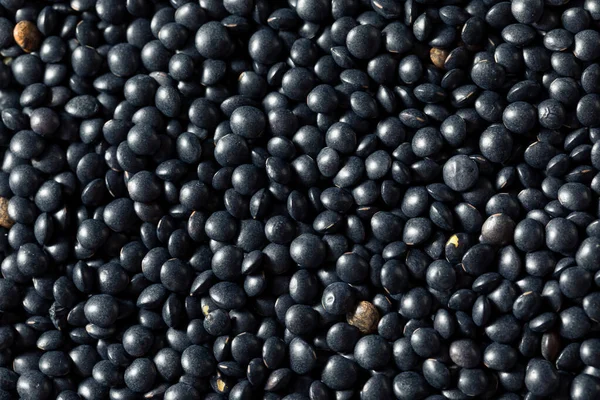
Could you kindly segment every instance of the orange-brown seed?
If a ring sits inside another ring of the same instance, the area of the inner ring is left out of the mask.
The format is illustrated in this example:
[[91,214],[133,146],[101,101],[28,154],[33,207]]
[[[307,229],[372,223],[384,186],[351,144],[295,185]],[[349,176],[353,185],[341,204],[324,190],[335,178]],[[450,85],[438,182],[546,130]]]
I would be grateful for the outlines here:
[[347,323],[356,327],[364,334],[372,333],[376,331],[380,316],[376,307],[371,303],[367,301],[360,301],[357,305],[354,311],[347,314]]
[[37,27],[33,22],[24,20],[16,24],[13,33],[14,39],[17,44],[26,52],[31,52],[36,50],[41,46],[42,36]]
[[9,217],[8,212],[8,199],[6,198],[0,197],[0,226],[1,226],[8,229],[12,227],[14,225],[14,221]]

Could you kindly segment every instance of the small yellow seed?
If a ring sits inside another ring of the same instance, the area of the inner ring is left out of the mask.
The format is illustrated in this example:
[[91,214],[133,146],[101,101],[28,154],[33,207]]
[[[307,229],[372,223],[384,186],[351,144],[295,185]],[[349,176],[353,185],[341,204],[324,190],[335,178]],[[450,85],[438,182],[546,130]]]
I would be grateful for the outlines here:
[[430,58],[434,65],[439,68],[442,69],[444,68],[444,64],[446,59],[448,55],[448,51],[443,49],[435,48],[431,48],[430,53]]
[[459,243],[459,239],[457,235],[453,235],[448,241],[449,244],[453,244],[456,247],[458,247]]

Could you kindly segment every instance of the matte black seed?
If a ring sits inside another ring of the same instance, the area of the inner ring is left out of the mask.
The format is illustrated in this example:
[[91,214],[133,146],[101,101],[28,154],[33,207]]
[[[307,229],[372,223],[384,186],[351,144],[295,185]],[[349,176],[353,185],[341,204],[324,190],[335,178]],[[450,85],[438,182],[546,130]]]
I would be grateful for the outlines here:
[[577,104],[577,118],[582,125],[590,127],[596,127],[600,122],[597,116],[598,109],[600,109],[600,97],[595,94],[588,94],[580,99]]
[[350,30],[346,38],[346,45],[350,53],[355,57],[361,59],[368,59],[375,55],[379,49],[381,42],[380,36],[381,32],[375,27],[369,24],[364,25],[360,25]]
[[560,335],[568,339],[574,339],[581,338],[590,330],[590,321],[582,309],[578,307],[571,307],[566,309],[560,313]]
[[412,348],[415,353],[422,357],[428,357],[432,356],[438,352],[440,348],[440,344],[439,337],[437,333],[434,329],[430,328],[417,328],[412,334],[410,338]]
[[531,359],[527,365],[525,377],[525,384],[528,390],[536,395],[541,396],[549,395],[558,388],[559,380],[558,374],[552,365],[548,361],[539,359]]
[[597,377],[591,375],[583,374],[575,376],[571,384],[570,394],[571,398],[576,399],[585,399],[592,398],[600,393],[600,382]]
[[510,370],[516,364],[518,355],[515,349],[507,345],[492,343],[484,350],[483,359],[484,364],[490,368],[497,370],[504,371]]
[[396,398],[404,400],[413,399],[419,399],[424,398],[427,394],[427,385],[425,379],[418,373],[410,371],[408,372],[403,372],[397,375],[396,376],[393,381],[393,387]]
[[213,357],[210,353],[209,350],[202,346],[192,345],[184,350],[181,357],[181,363],[183,370],[187,373],[197,377],[205,377],[210,375],[215,370],[215,363]]
[[576,255],[577,264],[586,270],[594,272],[598,270],[597,264],[598,258],[600,255],[600,241],[595,237],[591,237],[584,240],[580,245]]
[[459,191],[463,191],[472,187],[477,181],[479,177],[479,171],[476,163],[467,156],[462,155],[460,156],[454,156],[444,164],[443,171],[444,183],[454,190]]
[[52,387],[50,380],[42,373],[38,371],[32,370],[24,373],[18,379],[16,388],[20,397],[28,399],[50,399]]
[[86,303],[84,310],[87,319],[92,323],[101,327],[110,327],[117,319],[119,310],[117,301],[110,295],[94,295]]
[[481,230],[481,238],[483,242],[499,245],[507,244],[513,236],[513,232],[515,228],[515,224],[511,218],[505,214],[493,214],[483,223]]
[[317,357],[313,348],[306,342],[299,338],[294,338],[289,346],[290,367],[296,374],[303,374],[307,373],[316,367]]
[[321,379],[331,390],[346,390],[351,388],[357,376],[357,367],[354,362],[338,355],[329,357],[322,371]]
[[598,39],[598,32],[591,30],[583,30],[576,33],[574,37],[575,41],[574,53],[576,57],[583,61],[590,61],[595,59],[599,57],[600,53],[595,49],[591,45],[594,41]]
[[222,282],[213,286],[209,291],[211,299],[219,306],[228,309],[240,308],[246,303],[246,295],[237,284],[228,282]]

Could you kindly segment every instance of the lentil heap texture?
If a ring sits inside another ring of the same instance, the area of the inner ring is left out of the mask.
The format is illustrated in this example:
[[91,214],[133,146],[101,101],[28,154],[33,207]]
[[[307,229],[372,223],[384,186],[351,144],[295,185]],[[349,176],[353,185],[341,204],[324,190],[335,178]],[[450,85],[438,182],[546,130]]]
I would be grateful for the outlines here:
[[44,1],[0,0],[0,255],[0,400],[327,400],[600,399],[600,0],[69,0]]

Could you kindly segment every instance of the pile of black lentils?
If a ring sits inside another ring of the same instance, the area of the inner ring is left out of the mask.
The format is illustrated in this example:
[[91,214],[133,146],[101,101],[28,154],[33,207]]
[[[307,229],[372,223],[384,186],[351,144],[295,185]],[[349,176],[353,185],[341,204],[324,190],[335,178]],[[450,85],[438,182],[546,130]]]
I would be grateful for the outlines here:
[[321,400],[600,399],[600,0],[79,0],[63,1],[0,0],[0,255],[0,400],[202,400]]

